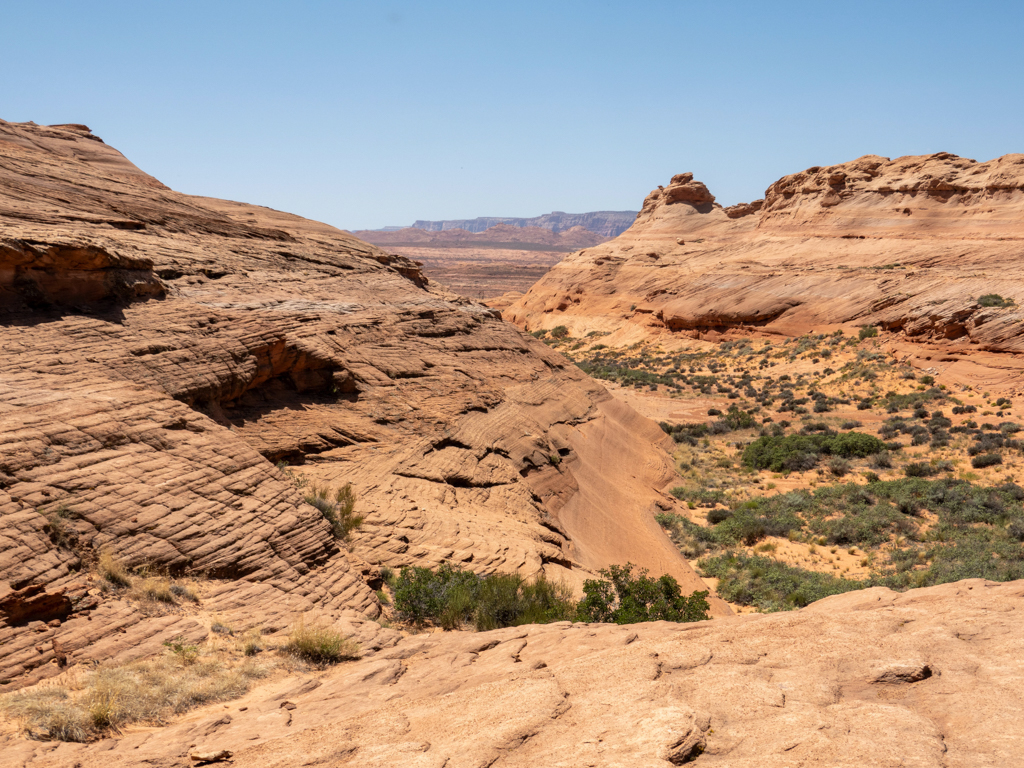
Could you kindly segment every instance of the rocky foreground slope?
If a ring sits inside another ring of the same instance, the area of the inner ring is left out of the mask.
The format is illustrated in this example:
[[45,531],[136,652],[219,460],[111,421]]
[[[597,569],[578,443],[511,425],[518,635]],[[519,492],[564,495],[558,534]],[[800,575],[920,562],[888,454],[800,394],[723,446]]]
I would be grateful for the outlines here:
[[972,580],[899,594],[876,588],[829,598],[795,613],[735,617],[693,624],[532,626],[477,634],[455,633],[414,636],[370,659],[342,666],[322,676],[294,678],[226,706],[220,705],[163,729],[145,729],[91,745],[41,743],[12,738],[0,742],[0,763],[21,766],[184,766],[191,756],[231,752],[233,764],[262,768],[297,766],[533,767],[537,766],[650,768],[684,764],[737,768],[814,766],[956,768],[1024,766],[1024,736],[1019,719],[1021,687],[1024,683],[1024,581],[1001,584]]
[[[159,651],[167,638],[201,639],[209,629],[176,606],[143,606],[99,587],[92,569],[103,553],[131,568],[202,577],[203,609],[239,626],[282,632],[297,615],[314,610],[345,627],[373,633],[362,616],[377,616],[378,567],[455,561],[478,571],[510,570],[578,581],[609,563],[630,561],[674,575],[690,590],[704,587],[653,521],[652,511],[674,502],[661,491],[673,472],[659,428],[616,401],[569,363],[481,307],[427,282],[415,264],[325,225],[257,206],[178,194],[144,173],[81,125],[0,124],[0,525],[0,691],[49,677],[78,662],[129,658]],[[301,463],[303,476],[338,487],[352,482],[365,522],[349,548],[339,545],[325,520],[274,462]]]
[[[764,199],[723,209],[705,185],[682,173],[649,195],[632,227],[613,241],[567,256],[504,315],[529,330],[566,324],[579,337],[592,330],[622,332],[607,343],[683,335],[713,339],[727,331],[796,334],[848,325],[877,325],[896,348],[938,367],[953,381],[988,387],[1014,386],[1023,365],[1013,357],[1024,348],[1024,155],[1008,155],[983,163],[945,153],[894,159],[870,156],[838,165],[814,168],[783,178],[768,188]],[[977,299],[988,293],[1015,300],[1022,306],[984,307]]]

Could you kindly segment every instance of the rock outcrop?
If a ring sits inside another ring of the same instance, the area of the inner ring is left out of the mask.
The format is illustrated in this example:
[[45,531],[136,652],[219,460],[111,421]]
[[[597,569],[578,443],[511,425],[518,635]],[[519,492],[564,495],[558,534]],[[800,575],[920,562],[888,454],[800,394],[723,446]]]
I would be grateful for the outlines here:
[[702,337],[730,331],[795,334],[835,327],[873,324],[889,332],[885,339],[906,353],[938,363],[952,380],[997,387],[1019,381],[1021,366],[1013,357],[1024,350],[1024,311],[1016,306],[983,307],[977,299],[992,293],[1024,304],[1024,271],[1020,257],[1024,231],[1024,155],[1009,155],[984,163],[943,153],[891,160],[873,155],[835,166],[812,168],[779,180],[767,190],[764,200],[723,209],[704,186],[684,173],[649,195],[634,225],[616,239],[566,257],[504,314],[508,319],[530,329],[567,325],[578,334],[593,330],[620,331],[624,341],[682,333]]
[[290,766],[616,766],[662,767],[684,764],[738,768],[803,766],[961,768],[1022,765],[1024,734],[1018,715],[1024,672],[1024,581],[998,584],[978,579],[897,594],[879,587],[832,597],[793,613],[742,616],[692,624],[530,626],[477,634],[451,633],[413,636],[374,656],[311,678],[295,678],[229,705],[218,705],[165,728],[142,730],[94,744],[40,744],[12,735],[0,741],[0,763],[26,767],[184,765],[187,756],[231,752],[234,764],[255,768]]
[[412,228],[429,231],[441,231],[459,229],[475,233],[500,225],[507,225],[517,227],[533,227],[546,229],[559,234],[576,226],[605,237],[614,237],[630,227],[636,215],[634,211],[603,211],[574,214],[557,211],[536,217],[528,218],[504,217],[480,217],[468,220],[416,221]]
[[[170,637],[204,637],[207,630],[180,608],[150,612],[100,587],[90,570],[102,552],[133,568],[204,576],[203,605],[237,624],[282,631],[296,614],[314,611],[364,633],[380,607],[371,587],[380,567],[455,561],[478,571],[515,570],[578,582],[599,567],[628,560],[678,577],[690,590],[704,587],[653,521],[652,511],[674,502],[661,491],[673,476],[664,436],[656,425],[616,402],[566,360],[496,317],[496,312],[428,283],[416,265],[328,226],[261,207],[176,193],[134,166],[83,126],[0,123],[0,536],[0,682],[16,686],[55,674],[67,664],[142,656]],[[354,486],[365,522],[346,548],[277,462],[305,465],[295,470],[311,481]]]

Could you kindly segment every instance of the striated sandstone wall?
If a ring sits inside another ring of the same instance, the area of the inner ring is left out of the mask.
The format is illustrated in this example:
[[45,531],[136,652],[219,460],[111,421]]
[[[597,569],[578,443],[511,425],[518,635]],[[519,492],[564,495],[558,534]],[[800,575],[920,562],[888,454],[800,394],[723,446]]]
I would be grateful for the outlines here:
[[[497,318],[495,312],[428,283],[415,264],[325,225],[260,207],[175,193],[141,171],[83,127],[0,123],[0,504],[0,680],[20,684],[53,675],[71,663],[142,656],[173,636],[203,637],[208,630],[181,609],[152,611],[100,591],[89,569],[104,550],[135,567],[203,576],[203,605],[236,625],[283,631],[296,614],[315,610],[356,631],[374,633],[362,618],[380,611],[372,589],[380,565],[436,564],[452,558],[478,571],[512,570],[580,581],[605,564],[630,561],[676,575],[689,590],[704,586],[649,518],[658,507],[675,503],[661,491],[673,474],[660,430],[630,410],[609,414],[609,394],[561,357]],[[282,459],[313,480],[353,484],[366,522],[347,551],[276,463]],[[613,523],[627,531],[615,550],[588,544]],[[394,640],[365,638],[367,648]],[[63,507],[63,523],[47,519]]]
[[[504,313],[506,318],[530,330],[566,324],[579,335],[594,329],[618,333],[608,343],[632,343],[641,338],[669,339],[678,334],[713,339],[723,332],[797,334],[834,327],[876,324],[889,333],[885,340],[914,359],[939,368],[953,381],[1010,389],[1020,386],[1022,366],[1015,357],[1024,350],[1024,171],[1024,155],[1009,155],[984,163],[941,153],[891,160],[875,156],[786,176],[768,188],[764,200],[723,209],[703,184],[684,173],[649,195],[633,226],[613,241],[569,255]],[[1016,308],[982,308],[976,299],[991,292],[1017,300]]]

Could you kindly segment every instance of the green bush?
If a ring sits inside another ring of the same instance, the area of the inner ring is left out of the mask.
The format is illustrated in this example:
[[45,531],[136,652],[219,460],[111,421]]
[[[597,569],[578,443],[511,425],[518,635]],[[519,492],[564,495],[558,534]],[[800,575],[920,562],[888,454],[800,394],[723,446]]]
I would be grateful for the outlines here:
[[776,472],[787,471],[800,471],[813,468],[817,463],[822,453],[843,458],[864,457],[885,450],[885,444],[876,437],[856,432],[848,432],[833,435],[823,434],[779,436],[762,436],[751,443],[743,452],[742,460],[747,466],[757,469],[769,469]]
[[471,622],[478,631],[531,623],[545,623],[573,619],[575,604],[568,589],[543,578],[528,582],[517,574],[493,574],[481,576],[446,563],[434,570],[420,567],[404,567],[395,581],[394,606],[403,619],[419,624],[430,622],[446,629],[458,629]]
[[710,607],[707,601],[708,591],[695,592],[688,597],[682,596],[680,586],[672,576],[664,575],[656,580],[649,577],[647,570],[642,569],[634,577],[632,564],[627,563],[624,567],[615,565],[600,571],[604,580],[587,580],[584,585],[585,598],[577,606],[577,619],[584,621],[623,624],[662,620],[677,622],[699,621],[708,619]]
[[550,332],[551,336],[557,339],[564,339],[570,335],[567,326],[563,325],[560,325],[553,328]]
[[878,335],[878,329],[874,326],[865,326],[860,328],[858,336],[860,340],[879,336]]
[[979,297],[978,304],[983,307],[997,307],[1001,308],[1013,305],[1013,300],[1005,299],[997,294],[986,294]]
[[972,467],[977,468],[982,468],[1000,464],[1002,464],[1003,460],[1001,455],[996,453],[978,455],[972,458],[971,463]]

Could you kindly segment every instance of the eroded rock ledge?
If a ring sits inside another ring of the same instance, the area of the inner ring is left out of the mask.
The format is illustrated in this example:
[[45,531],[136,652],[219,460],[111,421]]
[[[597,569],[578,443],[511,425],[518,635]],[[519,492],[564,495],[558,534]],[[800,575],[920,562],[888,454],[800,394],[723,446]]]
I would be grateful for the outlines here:
[[[610,562],[632,561],[674,575],[691,590],[704,587],[654,522],[652,511],[675,502],[660,491],[671,480],[671,467],[658,426],[611,401],[606,392],[562,358],[479,306],[427,282],[415,264],[325,225],[257,206],[178,194],[144,173],[83,127],[0,123],[0,525],[0,607],[0,690],[54,675],[79,661],[121,660],[160,651],[163,639],[204,637],[208,629],[179,607],[153,612],[100,590],[90,570],[99,553],[107,551],[131,566],[205,577],[204,606],[238,625],[285,629],[296,614],[314,611],[366,635],[364,616],[380,611],[371,587],[380,566],[433,565],[451,558],[479,571],[502,569],[578,581]],[[353,484],[366,522],[347,550],[335,541],[326,522],[274,462],[286,459],[314,481]]]

